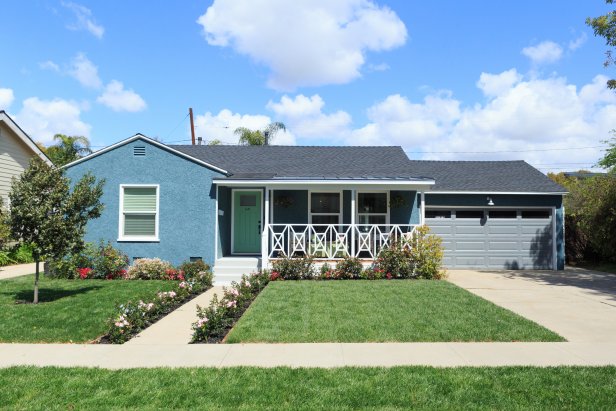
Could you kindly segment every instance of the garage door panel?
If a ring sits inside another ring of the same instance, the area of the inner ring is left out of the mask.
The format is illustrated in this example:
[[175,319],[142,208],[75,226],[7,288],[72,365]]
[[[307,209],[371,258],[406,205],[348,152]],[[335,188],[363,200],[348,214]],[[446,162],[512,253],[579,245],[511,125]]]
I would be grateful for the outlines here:
[[520,246],[519,242],[515,241],[495,241],[491,240],[493,241],[489,241],[489,251],[494,250],[503,251],[503,250],[516,252],[520,250]]
[[486,250],[485,243],[484,241],[460,241],[459,239],[455,242],[456,246],[456,250],[459,251],[484,251]]
[[483,236],[485,232],[485,228],[478,224],[475,226],[465,225],[459,226],[461,225],[455,226],[455,231],[454,231],[456,235],[470,235],[468,234],[475,235],[479,235]]
[[488,234],[491,235],[518,235],[519,231],[519,227],[516,225],[499,225],[497,226],[489,226],[488,229]]
[[454,258],[456,267],[465,267],[469,268],[474,267],[485,266],[487,262],[486,256],[457,256]]
[[431,231],[433,234],[442,235],[449,235],[453,234],[453,227],[449,226],[445,226],[431,225]]
[[517,269],[550,269],[552,265],[552,223],[551,219],[520,218],[521,211],[517,210],[518,218],[497,218],[484,220],[476,219],[426,219],[427,224],[431,227],[432,232],[442,238],[444,250],[444,266],[452,268]]

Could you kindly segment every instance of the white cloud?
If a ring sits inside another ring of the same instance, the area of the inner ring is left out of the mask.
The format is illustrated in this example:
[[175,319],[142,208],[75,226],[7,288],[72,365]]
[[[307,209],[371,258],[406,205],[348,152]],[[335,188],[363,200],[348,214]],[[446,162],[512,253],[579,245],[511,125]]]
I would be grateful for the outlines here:
[[78,31],[85,30],[99,39],[103,37],[105,30],[103,26],[95,22],[90,9],[82,5],[71,2],[62,2],[62,6],[72,11],[76,19],[75,22],[67,26],[68,29]]
[[39,63],[39,67],[43,70],[47,70],[56,72],[60,72],[60,68],[59,65],[54,62],[50,60],[48,60],[43,62]]
[[425,154],[413,154],[413,158],[460,160],[468,159],[483,160],[501,160],[524,159],[547,171],[547,168],[573,169],[592,166],[600,156],[600,149],[586,149],[571,151],[571,147],[590,147],[600,145],[600,141],[608,136],[613,126],[612,116],[616,116],[616,96],[605,87],[606,76],[598,76],[590,83],[579,88],[562,78],[540,78],[522,79],[511,70],[498,74],[482,74],[478,85],[489,98],[485,104],[460,108],[461,103],[450,95],[428,95],[422,103],[413,103],[404,97],[397,95],[390,96],[368,109],[370,122],[363,127],[352,132],[351,144],[398,144],[413,152],[419,151]]
[[276,113],[278,117],[282,118],[287,126],[299,137],[337,135],[348,127],[351,122],[351,116],[342,110],[331,114],[326,114],[322,112],[324,101],[319,95],[315,95],[307,97],[301,94],[291,98],[285,94],[278,103],[269,102],[267,107]]
[[71,60],[70,67],[68,70],[68,74],[76,79],[79,83],[88,88],[99,89],[102,87],[102,82],[98,74],[98,69],[96,65],[86,57],[83,53],[79,53]]
[[499,74],[482,73],[479,80],[476,84],[479,89],[487,96],[493,97],[501,94],[522,80],[522,75],[518,73],[516,69],[511,69]]
[[460,118],[460,102],[452,98],[449,92],[439,92],[435,94],[426,96],[422,103],[412,103],[409,99],[398,94],[389,96],[382,101],[369,108],[367,112],[370,123],[359,129],[353,130],[349,143],[369,145],[387,145],[392,144],[410,147],[443,136],[450,130],[454,122]]
[[583,45],[586,43],[588,37],[585,31],[580,36],[575,39],[570,41],[568,45],[568,49],[571,51],[574,51],[578,49]]
[[78,103],[60,99],[46,100],[42,100],[37,97],[31,97],[23,101],[23,105],[19,113],[15,115],[16,122],[35,140],[48,144],[52,142],[54,134],[81,135],[88,137],[90,134],[91,126],[80,119],[81,109]]
[[[542,169],[576,169],[593,165],[602,154],[599,148],[574,150],[570,148],[599,146],[614,127],[613,120],[616,116],[616,95],[604,85],[608,77],[598,75],[590,82],[579,87],[560,77],[539,78],[535,74],[524,76],[513,69],[496,74],[482,73],[476,85],[487,96],[483,104],[464,105],[448,91],[434,91],[417,102],[398,94],[388,96],[367,109],[368,122],[359,126],[354,126],[348,113],[341,111],[330,113],[324,111],[325,101],[318,95],[308,97],[301,94],[294,97],[284,96],[277,102],[269,102],[267,106],[278,118],[282,118],[301,144],[399,145],[414,153],[411,158],[458,160],[503,160],[524,159]],[[270,121],[266,116],[256,127],[262,127]]]
[[216,0],[197,21],[202,26],[207,42],[212,46],[230,47],[240,54],[248,56],[256,62],[270,68],[268,86],[280,90],[290,90],[302,86],[312,86],[347,83],[359,77],[366,60],[366,53],[389,50],[403,45],[407,37],[406,27],[394,11],[385,6],[380,6],[371,0],[272,0],[255,2],[250,0]]
[[124,85],[121,81],[113,80],[106,85],[102,95],[97,98],[97,102],[98,102],[110,108],[115,111],[137,112],[146,109],[147,105],[141,96],[131,89],[124,89]]
[[544,41],[534,46],[527,47],[522,50],[522,54],[529,58],[533,64],[537,64],[537,65],[553,63],[561,59],[563,52],[563,48],[558,44],[554,42],[550,41]]
[[11,105],[14,100],[14,93],[12,89],[6,88],[0,88],[0,110],[6,110],[7,108],[11,106]]
[[[262,115],[242,115],[238,113],[234,113],[227,109],[223,109],[217,115],[207,111],[204,115],[197,115],[195,118],[195,127],[196,135],[202,137],[205,141],[209,141],[217,139],[226,144],[237,144],[239,137],[234,134],[234,130],[239,127],[245,127],[254,130],[262,130],[273,121],[270,117]],[[284,132],[278,132],[274,137],[271,144],[282,145],[291,145],[295,144],[295,136],[288,131]]]

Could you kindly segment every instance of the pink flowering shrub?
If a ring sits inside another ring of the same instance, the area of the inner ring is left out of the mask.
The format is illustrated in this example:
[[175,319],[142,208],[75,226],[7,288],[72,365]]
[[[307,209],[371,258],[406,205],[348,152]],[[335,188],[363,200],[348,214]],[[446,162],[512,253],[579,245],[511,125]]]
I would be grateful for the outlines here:
[[197,311],[198,321],[193,324],[193,342],[207,342],[209,343],[221,341],[229,330],[260,292],[270,281],[270,273],[266,270],[248,275],[244,275],[239,283],[233,282],[231,286],[223,288],[223,294],[220,300],[216,294],[208,307],[197,307]]
[[130,339],[131,337],[193,297],[209,289],[212,285],[211,276],[202,276],[191,280],[178,281],[170,291],[160,291],[148,301],[140,301],[136,303],[130,302],[118,306],[115,313],[108,321],[108,329],[105,339],[114,344],[120,344]]
[[135,261],[127,270],[127,279],[157,280],[170,279],[171,275],[175,280],[178,273],[169,262],[156,258],[143,258]]

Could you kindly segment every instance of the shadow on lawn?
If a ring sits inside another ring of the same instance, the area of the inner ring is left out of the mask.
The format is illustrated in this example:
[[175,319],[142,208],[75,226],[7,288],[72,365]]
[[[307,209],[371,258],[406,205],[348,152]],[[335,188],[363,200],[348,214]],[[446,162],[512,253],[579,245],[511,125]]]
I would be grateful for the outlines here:
[[[39,303],[53,302],[63,298],[86,293],[92,291],[102,288],[101,286],[87,286],[74,289],[59,289],[39,288]],[[13,295],[16,304],[27,304],[32,302],[33,298],[33,289],[31,290],[22,290],[16,293],[2,293],[5,295]]]

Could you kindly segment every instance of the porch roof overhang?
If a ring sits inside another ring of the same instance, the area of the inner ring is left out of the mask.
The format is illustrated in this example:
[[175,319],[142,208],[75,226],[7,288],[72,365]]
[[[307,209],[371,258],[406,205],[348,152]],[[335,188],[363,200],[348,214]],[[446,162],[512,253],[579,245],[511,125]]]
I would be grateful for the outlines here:
[[362,188],[381,189],[407,189],[427,191],[435,184],[435,180],[427,178],[418,178],[414,179],[402,178],[396,178],[388,179],[384,178],[364,179],[353,179],[335,178],[331,179],[299,178],[249,179],[227,178],[215,179],[212,182],[218,186],[239,187],[262,187],[266,186],[275,189],[311,189],[315,188],[342,189],[358,189]]

